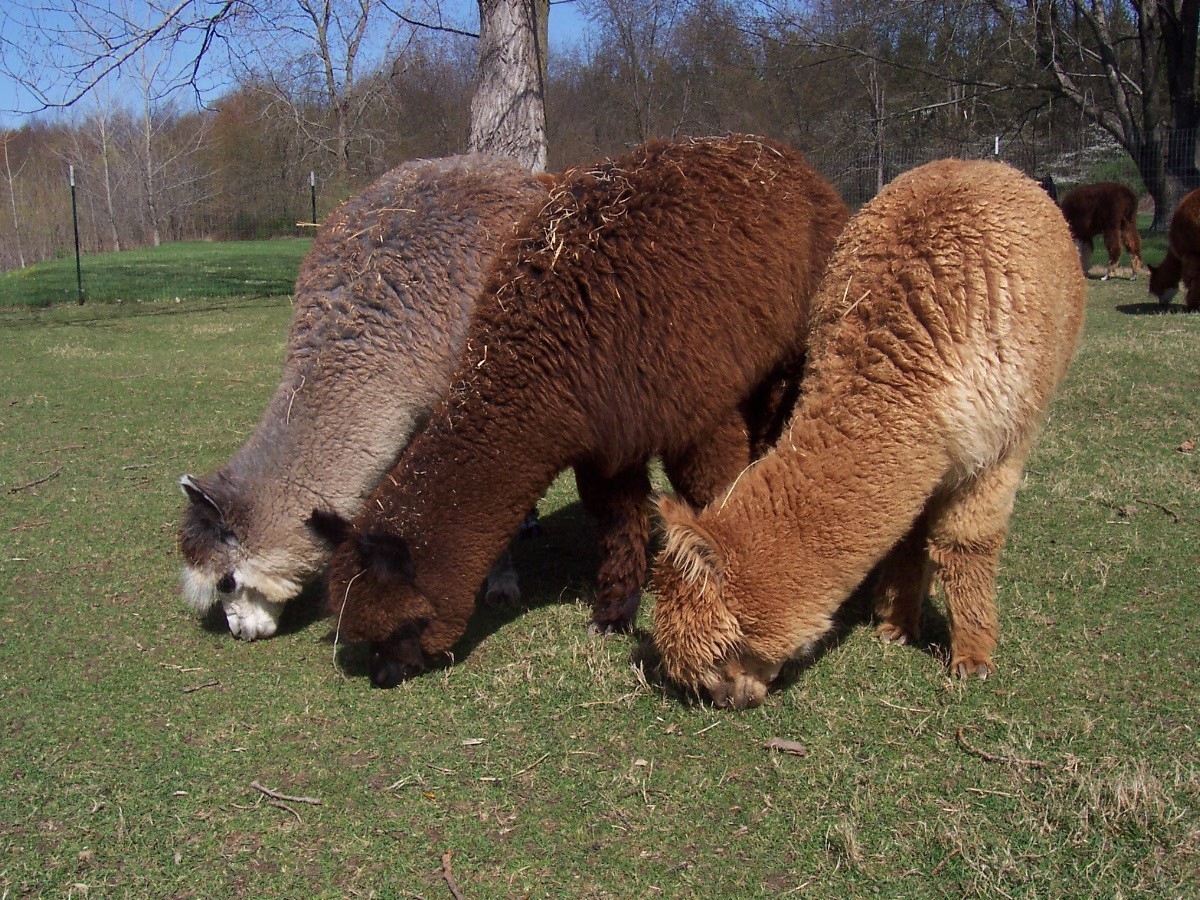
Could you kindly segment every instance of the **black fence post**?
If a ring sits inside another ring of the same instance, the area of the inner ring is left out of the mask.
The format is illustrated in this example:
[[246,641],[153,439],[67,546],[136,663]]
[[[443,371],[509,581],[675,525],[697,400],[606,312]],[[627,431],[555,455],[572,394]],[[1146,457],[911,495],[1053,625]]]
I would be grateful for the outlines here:
[[71,195],[75,253],[77,284],[77,296],[79,305],[83,305],[85,301],[82,285],[79,233],[77,211],[74,165],[69,165],[69,180]]
[[317,210],[316,203],[315,180],[315,171],[310,171],[311,210],[312,214],[311,222],[315,225],[317,224]]

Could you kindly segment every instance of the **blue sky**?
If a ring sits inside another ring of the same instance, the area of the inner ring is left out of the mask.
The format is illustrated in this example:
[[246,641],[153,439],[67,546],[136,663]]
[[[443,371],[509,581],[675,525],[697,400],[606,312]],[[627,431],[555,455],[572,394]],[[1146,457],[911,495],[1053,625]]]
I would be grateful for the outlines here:
[[[581,45],[588,24],[578,0],[569,2],[554,2],[551,7],[549,27],[551,54],[562,52]],[[36,107],[36,100],[8,75],[0,70],[0,128],[18,127],[29,118],[28,111]],[[478,29],[477,5],[471,0],[450,0],[445,6],[447,17],[455,16],[452,23],[473,31]],[[0,39],[22,45],[29,43],[29,37],[23,35],[19,21],[8,15],[0,14]],[[227,82],[212,72],[202,72],[201,83],[203,100],[208,103],[217,98],[227,86]],[[109,93],[118,98],[131,95],[129,87],[116,79],[110,83]],[[70,22],[65,13],[50,12],[51,21],[57,18],[66,26]],[[87,110],[95,101],[86,97],[76,109]],[[194,103],[194,95],[189,91],[180,96],[183,103]],[[180,49],[179,59],[187,59],[191,49],[185,46]],[[210,68],[220,66],[220,55],[214,52]],[[419,9],[414,8],[413,17],[421,18]],[[58,46],[56,51],[65,55],[64,47]],[[116,6],[119,0],[108,0],[110,5]],[[46,117],[63,114],[41,113]],[[55,0],[50,0],[46,7],[52,7]],[[132,0],[133,4],[140,4],[141,0]],[[48,72],[51,68],[48,62],[45,66]]]

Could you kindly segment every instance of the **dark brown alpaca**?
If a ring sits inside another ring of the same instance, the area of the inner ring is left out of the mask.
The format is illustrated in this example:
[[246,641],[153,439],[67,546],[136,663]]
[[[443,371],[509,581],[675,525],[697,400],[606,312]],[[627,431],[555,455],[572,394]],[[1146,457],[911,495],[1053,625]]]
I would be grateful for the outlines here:
[[1169,230],[1167,255],[1158,266],[1150,266],[1149,291],[1157,297],[1163,306],[1169,305],[1182,281],[1186,290],[1186,308],[1190,311],[1200,310],[1200,188],[1187,194],[1173,215]]
[[1080,186],[1067,193],[1062,200],[1061,208],[1079,252],[1083,272],[1087,273],[1092,253],[1094,237],[1102,234],[1109,259],[1108,269],[1102,280],[1110,278],[1114,273],[1122,251],[1122,244],[1130,252],[1133,275],[1137,275],[1142,267],[1140,238],[1136,222],[1138,200],[1132,190],[1119,183],[1104,182]]
[[460,637],[473,610],[475,588],[530,506],[563,468],[574,467],[582,504],[600,521],[602,560],[592,621],[601,631],[628,631],[635,617],[646,570],[648,460],[659,454],[676,489],[693,503],[707,503],[748,464],[755,444],[767,444],[779,385],[798,372],[808,332],[809,303],[848,212],[836,193],[793,150],[761,138],[737,136],[680,143],[651,142],[615,162],[570,170],[497,262],[474,314],[464,356],[448,396],[390,475],[382,481],[353,527],[330,515],[314,515],[313,526],[339,546],[329,569],[328,601],[344,638],[375,643],[372,679],[383,685],[447,652]]
[[[220,602],[233,635],[250,641],[274,634],[284,607],[321,568],[330,552],[303,524],[317,503],[353,516],[444,394],[461,354],[473,305],[491,262],[515,224],[547,198],[549,180],[535,177],[513,161],[474,154],[438,160],[414,160],[395,168],[329,215],[300,268],[283,376],[253,435],[222,468],[202,478],[185,475],[180,482],[189,499],[179,534],[185,564],[183,581],[186,604],[201,615]],[[515,593],[514,576],[497,586]]]

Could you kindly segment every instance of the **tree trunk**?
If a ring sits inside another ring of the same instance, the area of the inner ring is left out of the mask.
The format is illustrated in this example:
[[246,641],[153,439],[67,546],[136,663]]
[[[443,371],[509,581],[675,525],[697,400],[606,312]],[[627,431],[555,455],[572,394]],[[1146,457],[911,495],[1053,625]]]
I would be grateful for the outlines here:
[[469,149],[514,158],[536,173],[545,170],[547,157],[546,142],[545,86],[547,78],[547,37],[549,0],[479,0],[481,26],[476,90],[472,101]]
[[121,246],[116,221],[111,180],[109,156],[110,152],[107,130],[107,124],[104,112],[98,109],[97,114],[97,120],[100,137],[101,153],[103,165],[103,180],[104,184],[107,216],[109,223],[114,252],[121,252]]
[[15,192],[14,177],[11,167],[8,146],[8,136],[6,135],[3,141],[5,168],[6,178],[8,187],[18,262],[18,267],[23,269],[26,265],[21,242],[20,221],[15,200]]

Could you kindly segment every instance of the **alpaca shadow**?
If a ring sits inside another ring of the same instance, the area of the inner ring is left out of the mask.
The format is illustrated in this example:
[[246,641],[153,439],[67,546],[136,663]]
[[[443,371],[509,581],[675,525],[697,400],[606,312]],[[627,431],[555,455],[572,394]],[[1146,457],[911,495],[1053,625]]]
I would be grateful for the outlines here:
[[[843,603],[833,617],[833,627],[809,654],[785,665],[778,678],[770,685],[769,694],[785,691],[795,685],[807,670],[813,667],[828,654],[838,648],[859,627],[876,627],[880,622],[874,611],[874,601],[876,576],[873,572]],[[648,682],[665,696],[692,707],[699,707],[710,702],[707,698],[682,689],[666,678],[658,651],[651,634],[639,629],[636,635],[638,643],[631,656],[631,663],[642,669]],[[942,612],[928,600],[923,605],[920,627],[921,637],[912,647],[945,663],[949,658],[949,624]]]
[[[599,565],[598,540],[593,522],[577,501],[539,520],[540,534],[515,540],[512,546],[513,561],[520,581],[521,596],[517,604],[499,605],[484,601],[482,584],[476,596],[476,607],[465,632],[442,663],[430,671],[458,663],[468,658],[478,645],[531,610],[559,603],[570,602],[581,596],[590,599],[594,592],[594,578]],[[369,650],[365,645],[345,645],[338,648],[337,662],[348,677],[368,676]],[[331,619],[327,641],[332,643],[336,630]],[[581,618],[580,627],[586,627],[586,620]]]
[[1115,307],[1116,311],[1128,315],[1146,316],[1180,314],[1190,312],[1184,306],[1176,304],[1163,305],[1154,300],[1147,302],[1120,304]]

